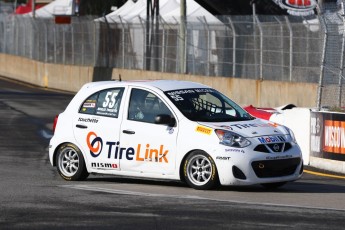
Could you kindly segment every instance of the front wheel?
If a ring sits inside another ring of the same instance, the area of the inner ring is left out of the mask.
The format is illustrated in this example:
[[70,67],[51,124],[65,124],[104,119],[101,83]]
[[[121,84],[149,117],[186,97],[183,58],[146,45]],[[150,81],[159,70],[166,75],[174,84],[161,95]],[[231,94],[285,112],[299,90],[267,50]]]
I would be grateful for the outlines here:
[[189,155],[186,159],[184,163],[184,178],[189,186],[195,189],[201,190],[205,190],[210,189],[216,187],[219,183],[218,175],[217,171],[216,166],[213,160],[209,155],[204,152],[200,151],[195,151]]
[[83,180],[87,178],[89,174],[87,171],[82,153],[81,152],[75,145],[71,144],[63,144],[58,150],[56,157],[57,169],[61,177],[66,180],[70,181],[74,181]]

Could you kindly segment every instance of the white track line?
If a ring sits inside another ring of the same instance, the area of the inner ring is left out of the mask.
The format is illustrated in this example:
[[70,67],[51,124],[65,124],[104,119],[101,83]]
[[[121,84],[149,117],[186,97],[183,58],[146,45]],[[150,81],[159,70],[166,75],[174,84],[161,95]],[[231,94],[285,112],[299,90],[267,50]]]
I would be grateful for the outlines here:
[[81,190],[92,191],[102,192],[114,194],[139,196],[148,197],[174,198],[179,199],[186,199],[201,200],[221,202],[249,205],[262,206],[272,206],[276,207],[295,208],[299,208],[323,210],[338,211],[345,211],[345,208],[343,209],[332,208],[320,207],[307,206],[297,205],[277,204],[273,203],[267,203],[251,202],[245,201],[229,200],[210,198],[198,196],[182,195],[155,194],[151,193],[137,192],[133,191],[113,189],[97,187],[94,187],[86,185],[62,185],[58,187],[61,187]]

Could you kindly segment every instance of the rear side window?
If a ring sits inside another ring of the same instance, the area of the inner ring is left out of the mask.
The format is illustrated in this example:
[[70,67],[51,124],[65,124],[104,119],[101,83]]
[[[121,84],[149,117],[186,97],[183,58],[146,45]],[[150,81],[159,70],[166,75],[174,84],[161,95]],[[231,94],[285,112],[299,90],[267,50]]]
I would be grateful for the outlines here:
[[117,118],[120,107],[122,97],[124,89],[125,88],[114,88],[110,89],[104,90],[95,93],[87,98],[82,104],[78,112],[84,114],[97,115]]

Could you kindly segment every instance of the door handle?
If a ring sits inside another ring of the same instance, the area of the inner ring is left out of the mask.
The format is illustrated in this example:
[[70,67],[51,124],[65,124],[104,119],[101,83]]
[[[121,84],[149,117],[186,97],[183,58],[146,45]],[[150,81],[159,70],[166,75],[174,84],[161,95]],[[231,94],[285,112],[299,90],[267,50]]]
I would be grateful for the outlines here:
[[77,128],[86,129],[88,127],[84,125],[77,124],[76,126]]
[[125,130],[121,131],[126,134],[132,134],[130,135],[135,134],[135,131]]

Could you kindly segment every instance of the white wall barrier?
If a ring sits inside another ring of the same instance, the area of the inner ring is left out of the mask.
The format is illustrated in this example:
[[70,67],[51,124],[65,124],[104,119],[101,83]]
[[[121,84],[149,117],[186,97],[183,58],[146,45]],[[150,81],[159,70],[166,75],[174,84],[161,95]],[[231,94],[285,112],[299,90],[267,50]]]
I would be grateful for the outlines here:
[[303,156],[304,165],[309,165],[320,169],[345,174],[345,114],[341,113],[322,111],[320,112],[312,110],[308,108],[299,108],[295,107],[295,108],[283,110],[276,110],[269,119],[270,121],[287,126],[294,132],[297,142],[301,148]]

